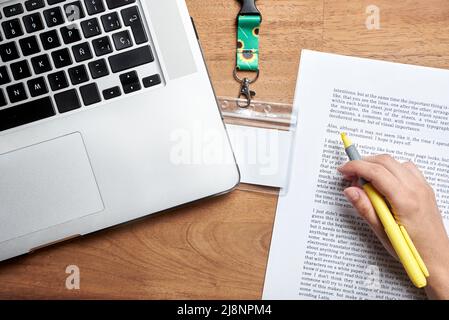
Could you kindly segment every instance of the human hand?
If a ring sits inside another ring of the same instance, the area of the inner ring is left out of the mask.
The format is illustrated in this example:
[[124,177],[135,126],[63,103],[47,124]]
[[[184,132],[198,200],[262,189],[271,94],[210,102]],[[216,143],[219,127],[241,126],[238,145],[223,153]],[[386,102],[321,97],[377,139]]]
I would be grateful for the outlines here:
[[388,155],[379,155],[365,158],[361,160],[351,161],[338,168],[339,172],[343,174],[344,178],[353,182],[352,186],[345,189],[344,194],[360,214],[368,223],[387,250],[395,257],[396,256],[382,225],[367,195],[362,188],[356,185],[356,181],[361,177],[370,182],[380,193],[384,195],[390,204],[397,219],[407,230],[426,265],[430,274],[426,291],[430,299],[449,299],[449,239],[444,226],[441,214],[438,208],[434,192],[419,169],[411,162],[401,163]]

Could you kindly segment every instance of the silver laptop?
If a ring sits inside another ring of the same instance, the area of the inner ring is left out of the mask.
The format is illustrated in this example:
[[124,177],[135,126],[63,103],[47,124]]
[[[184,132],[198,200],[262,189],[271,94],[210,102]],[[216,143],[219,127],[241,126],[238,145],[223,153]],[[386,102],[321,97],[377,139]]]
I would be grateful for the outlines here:
[[239,181],[239,174],[204,62],[193,25],[183,0],[0,0],[0,260],[4,260],[62,240],[89,233],[196,200],[223,193],[234,188]]

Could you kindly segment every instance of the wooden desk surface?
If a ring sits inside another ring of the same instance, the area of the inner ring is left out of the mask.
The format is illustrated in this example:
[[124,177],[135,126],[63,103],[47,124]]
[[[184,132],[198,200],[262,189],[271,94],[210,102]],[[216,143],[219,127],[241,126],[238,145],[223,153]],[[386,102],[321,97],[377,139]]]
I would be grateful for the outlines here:
[[[49,248],[28,256],[20,257],[0,264],[0,298],[74,298],[201,299],[256,299],[261,297],[268,253],[277,200],[277,196],[236,191],[228,195],[206,201],[162,215],[104,231]],[[445,0],[406,0],[400,1],[378,0],[258,0],[264,19],[261,31],[261,77],[255,87],[260,100],[291,102],[293,98],[300,50],[304,48],[444,68],[449,68],[449,2]],[[232,78],[235,44],[234,20],[239,8],[237,2],[226,0],[187,0],[191,15],[194,17],[214,84],[218,95],[235,96],[239,87]],[[69,265],[78,265],[81,272],[81,290],[65,290],[65,268]],[[367,30],[365,26],[365,8],[373,3],[380,8],[381,30]]]

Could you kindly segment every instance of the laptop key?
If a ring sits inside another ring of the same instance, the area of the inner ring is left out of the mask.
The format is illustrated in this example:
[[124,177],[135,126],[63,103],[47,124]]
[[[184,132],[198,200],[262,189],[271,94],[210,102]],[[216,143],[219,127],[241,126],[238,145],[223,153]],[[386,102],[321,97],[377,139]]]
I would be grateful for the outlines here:
[[42,19],[40,13],[37,12],[23,17],[23,21],[25,28],[28,33],[32,33],[44,29],[44,27]]
[[133,43],[129,32],[128,30],[123,30],[125,31],[118,32],[112,35],[113,40],[116,50],[122,50],[132,46]]
[[28,98],[23,83],[17,83],[6,88],[10,102],[12,103],[16,103],[17,102],[22,101]]
[[59,3],[66,1],[64,0],[47,0],[48,4],[51,5]]
[[92,45],[97,56],[101,56],[112,52],[112,49],[109,37],[105,36],[94,40],[92,41]]
[[120,28],[121,26],[121,24],[117,13],[116,12],[112,12],[105,15],[101,16],[101,19],[105,32],[109,32]]
[[15,43],[16,42],[11,42],[0,45],[0,56],[3,62],[8,62],[19,58],[19,52]]
[[148,41],[148,39],[142,21],[137,5],[129,8],[123,9],[121,12],[122,17],[125,25],[130,27],[134,37],[136,44],[141,44]]
[[125,94],[128,94],[136,91],[141,90],[141,86],[139,82],[134,82],[136,83],[132,83],[125,85],[123,85],[123,89]]
[[55,68],[59,69],[68,66],[72,64],[72,60],[68,49],[64,48],[59,50],[58,50],[51,53],[51,54]]
[[18,62],[10,64],[11,71],[14,79],[17,80],[21,80],[23,79],[31,76],[31,72],[27,60],[23,60]]
[[44,55],[37,56],[32,58],[31,61],[33,67],[34,73],[39,74],[44,73],[52,70],[52,66],[51,66],[49,58],[47,54],[42,54]]
[[91,15],[97,14],[105,11],[103,0],[84,0],[84,1],[88,14]]
[[93,19],[86,20],[82,22],[81,23],[81,27],[83,31],[85,38],[88,38],[101,34],[101,31],[98,22],[99,21],[95,18],[91,18]]
[[75,89],[71,89],[66,91],[55,94],[54,98],[58,109],[60,113],[63,113],[77,109],[81,107],[81,104],[77,93]]
[[3,10],[5,17],[10,17],[23,13],[24,11],[23,7],[21,3],[18,3],[16,4],[4,7]]
[[127,5],[135,2],[135,0],[106,0],[107,4],[109,9],[113,9],[119,7]]
[[53,91],[57,91],[65,88],[69,86],[67,78],[64,72],[62,71],[58,71],[60,72],[53,73],[48,75],[48,80],[50,84],[50,86]]
[[124,93],[127,94],[137,91],[141,89],[141,87],[138,76],[136,71],[132,71],[127,73],[120,75],[120,81],[122,85]]
[[89,80],[89,77],[85,66],[84,65],[81,65],[68,69],[69,76],[73,85],[77,85],[81,83],[86,82]]
[[25,6],[27,10],[28,11],[32,11],[38,9],[39,9],[45,6],[44,0],[27,0],[29,1],[25,1]]
[[79,89],[85,106],[88,106],[102,101],[99,93],[98,88],[96,83],[91,83],[80,87]]
[[24,35],[23,34],[23,30],[19,19],[18,18],[7,21],[3,22],[2,23],[2,27],[4,32],[5,38],[10,39]]
[[7,130],[19,126],[30,123],[50,117],[55,115],[55,113],[51,99],[48,97],[43,97],[43,98],[25,103],[1,110],[0,111],[0,131]]
[[26,56],[32,55],[38,53],[40,50],[37,39],[34,35],[29,37],[25,38],[19,40],[19,42],[22,52],[23,55]]
[[6,98],[5,97],[3,93],[3,91],[0,87],[0,107],[6,106],[7,104]]
[[52,31],[45,32],[39,35],[44,49],[46,50],[50,50],[60,46],[61,45],[56,30],[50,30]]
[[5,66],[0,66],[0,85],[3,85],[9,83],[11,81],[7,70]]
[[60,25],[64,23],[64,18],[60,7],[54,7],[43,11],[44,17],[46,21],[47,27],[51,28],[55,26]]
[[154,58],[150,46],[144,46],[139,48],[128,51],[118,54],[109,57],[109,61],[111,68],[114,73],[122,71],[129,69],[148,63],[153,62]]
[[105,59],[101,59],[89,63],[88,65],[92,78],[95,79],[102,77],[107,76],[109,73]]
[[142,81],[145,88],[148,88],[157,85],[161,83],[161,79],[159,74],[156,74],[151,76],[143,78]]
[[136,71],[131,71],[120,75],[119,77],[122,84],[123,85],[131,84],[134,83],[139,82],[139,79]]
[[67,26],[62,27],[60,30],[63,40],[65,44],[70,44],[82,40],[81,36],[80,31],[76,25],[72,23],[72,25],[65,27]]
[[119,86],[117,86],[103,90],[103,96],[105,100],[108,100],[113,98],[118,97],[121,95],[121,90]]
[[74,46],[72,47],[72,51],[76,61],[79,62],[91,59],[93,57],[89,44],[86,42]]
[[39,78],[32,79],[27,82],[28,89],[30,93],[31,96],[34,97],[48,93],[48,89],[44,77],[37,77]]

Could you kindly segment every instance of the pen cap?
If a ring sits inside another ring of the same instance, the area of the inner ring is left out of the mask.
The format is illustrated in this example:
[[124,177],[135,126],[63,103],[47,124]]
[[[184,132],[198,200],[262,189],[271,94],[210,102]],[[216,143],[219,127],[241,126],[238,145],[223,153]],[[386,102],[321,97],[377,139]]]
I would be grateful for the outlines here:
[[361,160],[362,158],[360,154],[355,146],[356,145],[350,145],[349,147],[345,148],[346,153],[348,157],[351,161],[354,160]]
[[[362,158],[356,147],[353,144],[346,148],[345,147],[345,151],[348,157],[351,161],[356,160],[361,160]],[[364,185],[368,183],[365,179],[361,178],[359,178],[359,185],[363,186]]]

